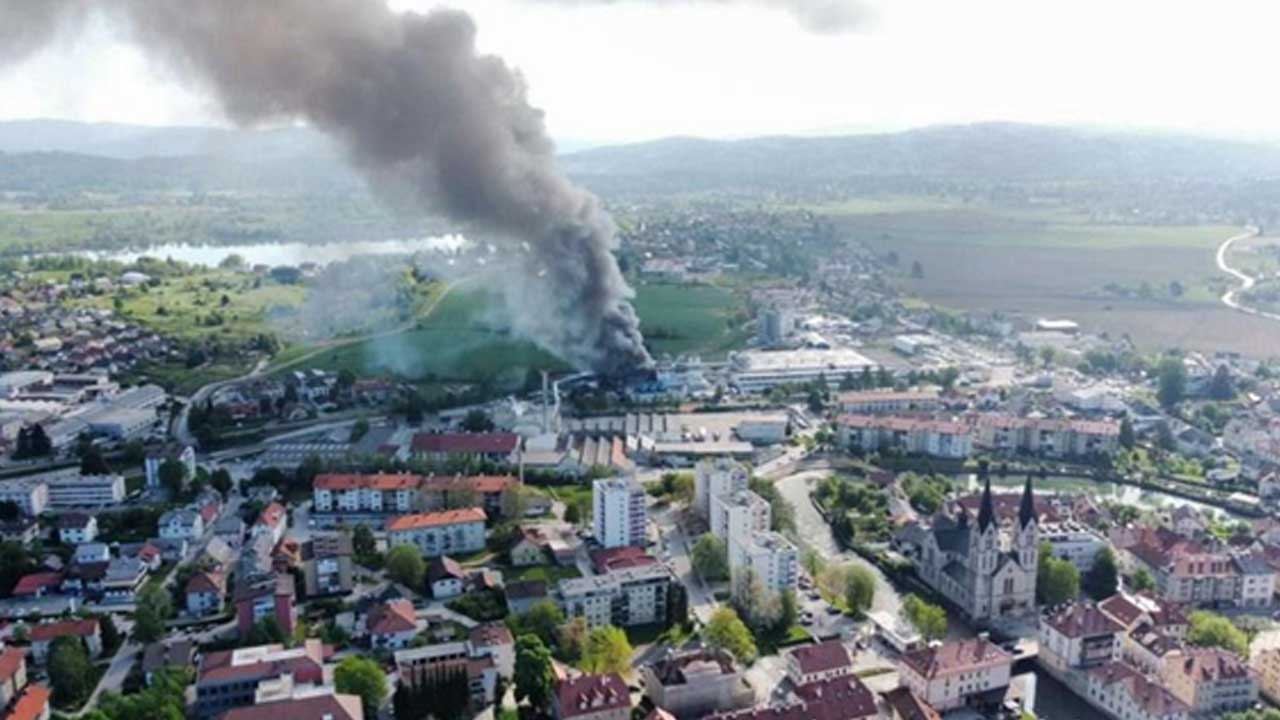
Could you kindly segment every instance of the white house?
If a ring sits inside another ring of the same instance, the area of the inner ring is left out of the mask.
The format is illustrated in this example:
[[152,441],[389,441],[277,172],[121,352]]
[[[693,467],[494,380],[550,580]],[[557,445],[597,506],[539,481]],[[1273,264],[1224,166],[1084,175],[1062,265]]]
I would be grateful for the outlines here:
[[60,543],[71,545],[77,545],[93,541],[97,537],[98,527],[96,518],[90,515],[75,513],[61,515],[57,521]]
[[167,539],[181,539],[194,540],[200,538],[204,532],[204,526],[203,519],[200,513],[187,509],[177,509],[168,511],[161,516],[158,523],[159,537]]
[[852,675],[854,671],[852,659],[847,648],[838,640],[830,640],[821,643],[799,647],[786,653],[786,670],[787,676],[795,687],[800,687],[814,683]]
[[983,637],[950,641],[902,655],[898,662],[900,682],[940,712],[958,708],[1008,687],[1014,657]]

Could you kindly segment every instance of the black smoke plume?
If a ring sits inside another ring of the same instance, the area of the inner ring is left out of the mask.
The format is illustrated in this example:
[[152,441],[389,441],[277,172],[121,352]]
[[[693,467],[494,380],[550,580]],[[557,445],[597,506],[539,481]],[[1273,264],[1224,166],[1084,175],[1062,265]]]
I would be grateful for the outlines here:
[[452,10],[397,14],[379,0],[0,0],[0,60],[14,60],[39,48],[60,33],[69,33],[94,12],[105,13],[147,52],[212,93],[229,119],[245,126],[300,119],[341,141],[351,160],[383,197],[401,207],[442,212],[497,235],[498,261],[511,270],[500,282],[517,329],[578,367],[608,374],[624,373],[650,364],[630,300],[633,295],[614,260],[615,227],[595,196],[571,184],[558,169],[541,111],[529,105],[523,78],[497,57],[476,52],[476,28],[469,14]]

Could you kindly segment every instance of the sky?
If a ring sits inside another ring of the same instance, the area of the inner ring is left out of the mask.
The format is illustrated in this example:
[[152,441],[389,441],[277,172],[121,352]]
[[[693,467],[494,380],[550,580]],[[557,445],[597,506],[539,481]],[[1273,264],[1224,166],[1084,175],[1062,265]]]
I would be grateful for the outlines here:
[[[526,0],[390,0],[395,9],[427,11],[440,3],[470,11],[478,21],[480,49],[503,56],[527,77],[532,101],[545,110],[552,135],[573,143],[625,142],[675,135],[733,138],[759,135],[855,132],[993,120],[1183,131],[1280,141],[1280,93],[1275,92],[1275,28],[1280,26],[1280,4],[1253,0],[1073,0],[867,0],[875,18],[850,33],[810,33],[785,12],[754,4],[630,1],[582,5]],[[44,117],[151,124],[226,124],[214,107],[99,23],[84,35],[64,39],[21,64],[0,69],[0,119]]]

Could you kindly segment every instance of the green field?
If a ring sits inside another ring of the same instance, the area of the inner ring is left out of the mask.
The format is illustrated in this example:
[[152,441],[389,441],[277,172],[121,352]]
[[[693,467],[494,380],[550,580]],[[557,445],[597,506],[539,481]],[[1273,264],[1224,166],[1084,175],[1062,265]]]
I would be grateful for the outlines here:
[[740,346],[745,337],[740,328],[742,318],[735,317],[741,309],[740,303],[731,292],[723,288],[706,285],[695,286],[650,284],[637,287],[635,306],[652,352],[656,354],[671,354],[696,353],[712,356],[719,356]]

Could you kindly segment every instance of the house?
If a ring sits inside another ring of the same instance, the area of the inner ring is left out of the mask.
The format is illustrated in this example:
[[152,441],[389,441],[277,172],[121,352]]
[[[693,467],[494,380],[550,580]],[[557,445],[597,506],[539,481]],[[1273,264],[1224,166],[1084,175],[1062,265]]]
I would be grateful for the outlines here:
[[160,488],[160,467],[166,460],[175,460],[185,468],[187,482],[195,477],[197,469],[196,460],[196,454],[194,448],[190,446],[185,446],[178,453],[166,456],[149,455],[144,459],[145,486],[149,489]]
[[185,587],[186,609],[188,614],[197,617],[220,614],[223,610],[226,592],[227,578],[223,572],[214,570],[198,572],[191,576]]
[[111,558],[110,547],[105,543],[87,542],[81,544],[76,547],[73,557],[73,563],[80,564],[86,564],[104,562],[109,562]]
[[521,528],[521,536],[510,552],[512,565],[522,567],[545,564],[550,561],[562,566],[572,566],[576,563],[577,551],[582,544],[569,525],[544,524],[528,525]]
[[641,668],[641,676],[644,693],[655,706],[681,720],[700,718],[713,713],[741,710],[754,704],[754,691],[744,679],[742,671],[726,652],[708,650],[679,653],[668,647],[659,659]]
[[631,711],[630,692],[625,682],[616,673],[601,675],[586,674],[575,678],[562,679],[556,682],[552,694],[552,716],[557,720],[629,720]]
[[80,513],[68,513],[62,515],[58,518],[57,525],[60,543],[71,545],[78,545],[82,543],[92,542],[97,536],[98,530],[98,524],[94,516]]
[[73,564],[64,572],[60,588],[63,594],[84,595],[93,595],[101,592],[109,563],[104,561],[99,563]]
[[1173,530],[1180,535],[1190,538],[1196,537],[1207,531],[1209,526],[1207,521],[1197,509],[1190,505],[1180,505],[1173,510],[1170,519],[1170,523]]
[[920,697],[907,688],[899,687],[883,694],[889,713],[890,720],[942,720],[942,716]]
[[1157,680],[1150,678],[1128,664],[1116,660],[1088,670],[1086,678],[1088,702],[1113,717],[1134,720],[1189,720],[1190,708],[1176,697]]
[[20,517],[12,520],[0,521],[0,540],[26,545],[34,541],[40,534],[40,526],[37,519],[29,517]]
[[222,570],[229,569],[232,565],[235,558],[236,552],[228,543],[219,536],[215,535],[209,539],[202,548],[195,561],[196,566]]
[[29,636],[31,644],[32,660],[37,664],[45,664],[51,642],[61,637],[77,637],[83,640],[90,658],[94,659],[101,653],[102,647],[99,624],[95,618],[64,620],[37,624],[30,627]]
[[12,594],[14,598],[40,598],[59,589],[63,580],[63,573],[46,571],[27,574],[21,577],[13,589]]
[[1193,715],[1214,715],[1250,709],[1257,701],[1259,693],[1257,674],[1252,670],[1244,659],[1227,650],[1209,647],[1186,648],[1182,657],[1165,665],[1161,676],[1170,692],[1189,707]]
[[983,637],[949,641],[902,655],[898,662],[900,682],[936,709],[943,712],[969,705],[986,706],[1000,701],[1010,681],[1013,656]]
[[208,652],[199,660],[195,685],[194,714],[202,720],[210,720],[233,708],[254,705],[260,683],[290,675],[293,683],[319,686],[325,683],[325,663],[332,655],[332,648],[324,645],[318,640],[308,639],[299,647],[287,649],[278,644],[248,647],[232,650]]
[[47,720],[51,717],[50,706],[51,691],[42,685],[29,684],[19,695],[5,716],[3,720]]
[[558,583],[558,596],[561,607],[567,618],[584,617],[591,628],[607,625],[622,627],[664,622],[668,616],[670,600],[675,597],[673,587],[679,588],[670,570],[664,565],[650,565],[623,569],[606,574],[587,577],[563,579]]
[[385,525],[388,545],[392,547],[405,544],[414,545],[426,557],[479,551],[485,547],[485,512],[479,507],[400,516],[389,520]]
[[381,473],[364,475],[356,474],[318,474],[313,481],[313,504],[315,512],[360,513],[411,513],[417,508],[422,477],[418,475]]
[[122,544],[118,546],[119,557],[135,558],[144,565],[149,572],[153,572],[159,569],[163,563],[163,555],[161,550],[150,542]]
[[461,671],[467,676],[472,708],[477,710],[495,702],[499,674],[493,655],[478,652],[469,641],[454,641],[395,651],[394,659],[399,678],[411,687],[443,678]]
[[493,658],[495,667],[500,675],[507,678],[514,678],[515,654],[515,641],[510,629],[504,624],[497,621],[478,625],[469,631],[469,641],[474,655],[486,655]]
[[292,689],[288,695],[278,699],[267,697],[260,691],[253,706],[233,708],[224,713],[218,720],[280,720],[284,718],[291,720],[365,720],[361,698],[357,695],[336,693],[330,688],[300,690],[292,688],[293,684],[291,680],[286,684]]
[[537,580],[510,582],[506,584],[505,589],[509,611],[513,614],[525,614],[537,603],[549,600],[548,589],[545,581]]
[[498,517],[502,515],[502,496],[518,485],[517,479],[510,475],[460,476],[431,476],[424,479],[421,484],[421,493],[423,509],[430,511],[436,511],[467,504],[477,504],[485,510],[487,517]]
[[113,558],[109,563],[103,580],[102,603],[133,603],[147,575],[147,568],[141,561],[136,558],[125,557]]
[[795,687],[799,687],[828,680],[853,675],[853,661],[846,647],[838,639],[800,647],[786,653],[786,670],[787,676]]
[[194,540],[199,538],[203,535],[205,527],[203,516],[198,512],[187,509],[169,510],[160,517],[158,525],[158,533],[161,538]]
[[492,432],[490,433],[419,433],[414,435],[411,441],[411,452],[416,457],[430,462],[443,463],[476,460],[482,460],[496,463],[517,464],[521,445],[519,434],[505,432]]
[[145,681],[148,686],[152,684],[157,674],[161,671],[168,668],[186,669],[195,666],[196,646],[192,640],[185,638],[174,638],[148,644],[144,650],[142,665]]
[[1125,627],[1093,603],[1072,603],[1041,618],[1039,632],[1040,661],[1061,672],[1098,666],[1119,659]]
[[457,562],[446,556],[434,557],[427,568],[427,581],[432,593],[432,597],[438,600],[457,596],[461,594],[466,580],[466,573]]
[[368,614],[366,628],[371,648],[376,649],[402,649],[409,646],[418,632],[416,613],[413,605],[409,600],[399,599],[375,605]]
[[848,676],[811,684],[796,690],[795,699],[772,705],[765,705],[735,712],[721,713],[707,716],[707,720],[875,720],[880,717],[874,694],[856,676]]
[[288,512],[279,502],[272,502],[262,510],[252,530],[253,534],[265,534],[272,538],[272,545],[279,543],[287,529],[288,521]]
[[247,637],[255,625],[269,618],[274,619],[282,632],[287,636],[292,633],[296,624],[295,588],[292,576],[288,574],[270,575],[240,587],[235,594],[236,615],[238,632],[241,638]]
[[26,651],[21,648],[9,646],[0,651],[0,708],[5,708],[16,699],[27,684]]

